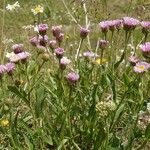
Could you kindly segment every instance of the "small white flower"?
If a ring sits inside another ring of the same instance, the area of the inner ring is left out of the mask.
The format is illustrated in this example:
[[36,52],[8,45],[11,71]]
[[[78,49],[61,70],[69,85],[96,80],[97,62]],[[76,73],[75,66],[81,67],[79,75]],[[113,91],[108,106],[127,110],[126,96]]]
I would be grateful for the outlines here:
[[14,56],[16,54],[13,52],[9,53],[8,51],[6,54],[6,58],[8,58],[8,59]]
[[38,27],[37,24],[34,28],[34,31],[38,33],[39,33]]
[[7,10],[9,11],[13,11],[18,8],[20,8],[20,5],[18,1],[13,4],[12,5],[8,4],[6,7]]

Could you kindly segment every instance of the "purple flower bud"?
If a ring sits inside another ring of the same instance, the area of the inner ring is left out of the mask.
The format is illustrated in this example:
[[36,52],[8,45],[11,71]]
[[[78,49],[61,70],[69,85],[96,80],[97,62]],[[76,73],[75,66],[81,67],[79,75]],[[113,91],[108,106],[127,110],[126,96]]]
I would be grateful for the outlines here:
[[49,42],[49,46],[51,49],[55,49],[57,46],[57,41],[55,40],[50,40]]
[[150,22],[148,21],[143,21],[141,22],[142,30],[142,31],[144,34],[149,32],[150,28]]
[[109,43],[109,41],[104,40],[100,40],[99,42],[99,46],[101,49],[105,49]]
[[34,46],[37,46],[38,44],[38,38],[36,37],[34,37],[30,39],[30,43]]
[[65,69],[67,65],[69,65],[71,61],[69,61],[71,60],[66,57],[64,57],[60,59],[60,67],[63,71]]
[[7,63],[6,65],[5,63],[6,71],[8,74],[9,75],[11,76],[12,75],[14,70],[15,70],[15,64],[13,63]]
[[123,21],[124,30],[131,30],[135,29],[138,24],[139,26],[140,21],[134,18],[129,17],[125,17],[124,16]]
[[131,64],[131,65],[135,66],[137,62],[138,63],[140,61],[139,58],[134,55],[133,55],[129,57],[129,61]]
[[64,51],[64,49],[59,47],[55,49],[54,52],[55,53],[57,58],[59,58],[59,59],[63,57]]
[[15,54],[17,54],[23,52],[24,50],[23,44],[14,44],[12,47],[13,50]]
[[81,27],[83,28],[80,28],[80,37],[83,39],[85,39],[89,33],[91,31],[89,29],[85,28]]
[[111,22],[107,21],[103,21],[99,23],[99,25],[103,33],[107,33],[107,32],[109,28],[109,23]]
[[150,42],[146,42],[146,43],[139,45],[139,49],[140,48],[142,52],[144,57],[146,58],[150,58]]
[[38,41],[39,39],[39,45],[44,46],[45,47],[48,41],[48,36],[46,35],[42,36],[39,36]]
[[56,38],[56,39],[60,44],[64,38],[64,34],[63,33],[59,33],[61,34],[57,37]]
[[54,37],[57,37],[55,38],[59,37],[59,36],[62,31],[62,26],[61,25],[59,26],[52,26],[52,29],[51,29]]
[[0,65],[0,79],[5,72],[6,72],[6,68],[5,65]]
[[77,81],[79,81],[80,76],[78,76],[80,75],[74,72],[72,72],[68,74],[67,77],[66,77],[70,85],[75,85]]
[[45,36],[48,28],[48,25],[46,24],[39,24],[38,26],[39,34],[43,36],[44,34]]

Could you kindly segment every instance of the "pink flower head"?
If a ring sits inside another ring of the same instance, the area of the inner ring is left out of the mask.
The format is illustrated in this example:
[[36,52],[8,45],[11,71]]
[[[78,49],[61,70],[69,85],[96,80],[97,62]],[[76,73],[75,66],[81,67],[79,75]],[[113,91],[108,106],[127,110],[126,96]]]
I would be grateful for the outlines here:
[[144,57],[147,58],[149,58],[150,56],[150,42],[146,42],[146,43],[139,45],[139,49],[140,48],[142,52]]
[[103,21],[99,23],[100,29],[101,27],[102,32],[106,33],[108,31],[110,23],[109,21]]
[[147,71],[150,67],[150,64],[146,62],[140,62],[136,63],[136,64],[133,69],[135,69],[133,70],[137,73],[143,73]]
[[59,36],[62,31],[62,26],[61,25],[59,26],[52,26],[52,29],[51,29],[54,37],[57,37],[55,38],[59,37]]
[[38,26],[39,34],[43,36],[44,34],[45,36],[48,29],[48,25],[46,24],[39,24]]
[[71,60],[66,57],[62,57],[60,60],[60,67],[63,71],[65,69],[67,65],[69,65],[71,61],[69,61]]
[[14,44],[12,47],[13,50],[15,54],[16,54],[20,53],[24,51],[24,47],[23,44]]
[[64,49],[59,47],[55,49],[54,52],[55,53],[57,58],[59,58],[59,59],[63,57],[64,51]]
[[135,29],[136,26],[140,24],[140,21],[134,18],[128,17],[124,17],[123,20],[123,25],[125,30]]
[[100,40],[99,42],[99,46],[101,49],[105,49],[109,43],[109,41],[104,40]]
[[113,20],[113,23],[116,29],[120,29],[122,25],[122,20],[116,19],[117,20]]
[[39,45],[44,46],[45,47],[48,41],[48,36],[46,35],[42,36],[39,36],[38,41],[39,41]]
[[0,65],[0,76],[1,78],[2,74],[4,74],[6,70],[6,69],[5,65]]
[[57,46],[57,41],[55,40],[50,40],[49,42],[49,46],[51,49],[55,49]]
[[37,46],[38,44],[38,38],[36,37],[34,37],[29,40],[30,42],[33,46]]
[[148,21],[142,21],[141,23],[142,29],[143,34],[144,33],[148,33],[148,32],[150,29],[150,22]]
[[22,63],[26,62],[27,58],[31,55],[27,52],[24,52],[17,54],[20,59]]
[[15,69],[15,64],[13,63],[7,63],[6,65],[5,63],[6,71],[8,74],[8,75],[12,75],[12,74]]
[[67,78],[67,79],[70,84],[71,85],[75,85],[76,82],[79,81],[79,77],[80,78],[79,74],[75,73],[76,72],[72,72],[68,74],[66,78]]
[[129,63],[130,61],[131,65],[135,66],[137,62],[138,63],[139,62],[139,58],[134,55],[131,55],[129,58]]
[[87,51],[83,53],[83,56],[86,58],[92,58],[96,56],[97,55],[93,52],[91,51]]
[[89,29],[81,27],[80,30],[80,37],[83,39],[85,39],[89,33],[91,31]]

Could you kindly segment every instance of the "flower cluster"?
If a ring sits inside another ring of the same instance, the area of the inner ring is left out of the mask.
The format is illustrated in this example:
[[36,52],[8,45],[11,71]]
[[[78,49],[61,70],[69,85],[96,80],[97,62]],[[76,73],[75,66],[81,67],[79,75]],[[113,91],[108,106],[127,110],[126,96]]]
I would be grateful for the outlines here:
[[142,30],[144,34],[145,32],[148,33],[150,28],[150,22],[148,21],[143,21],[141,22],[137,19],[130,17],[123,17],[123,19],[119,20],[120,19],[114,20],[110,20],[102,21],[99,23],[100,29],[101,27],[102,32],[106,33],[109,30],[114,31],[115,29],[119,30],[123,25],[124,30],[131,30],[135,29],[138,25],[141,25],[142,26]]
[[115,104],[113,102],[109,101],[101,101],[96,104],[96,109],[98,116],[98,118],[106,118],[109,114],[111,111],[115,109]]
[[40,5],[36,6],[35,8],[31,9],[32,13],[35,15],[40,14],[44,12],[44,7],[43,7]]
[[27,59],[30,55],[30,53],[29,53],[25,51],[24,52],[24,48],[23,44],[14,44],[12,47],[13,52],[9,53],[7,51],[6,58],[8,58],[9,62],[14,63],[16,63],[20,61],[23,63],[26,62]]
[[119,30],[122,25],[122,20],[116,19],[118,20],[113,20],[103,21],[99,23],[100,29],[101,27],[102,32],[106,33],[108,30],[115,31],[113,30],[118,29]]

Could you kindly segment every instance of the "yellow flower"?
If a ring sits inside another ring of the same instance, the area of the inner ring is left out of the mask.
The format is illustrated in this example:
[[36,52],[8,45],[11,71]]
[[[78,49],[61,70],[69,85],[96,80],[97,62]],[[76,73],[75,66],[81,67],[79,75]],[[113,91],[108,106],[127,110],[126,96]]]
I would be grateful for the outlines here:
[[107,59],[106,58],[102,58],[102,63],[100,58],[99,57],[98,59],[96,59],[94,63],[99,65],[103,63],[106,63],[107,61]]
[[9,120],[8,119],[5,119],[1,120],[1,125],[5,127],[8,126],[9,126]]
[[45,8],[40,5],[37,6],[33,9],[30,10],[32,11],[34,15],[36,15],[40,13],[43,13],[44,9]]

